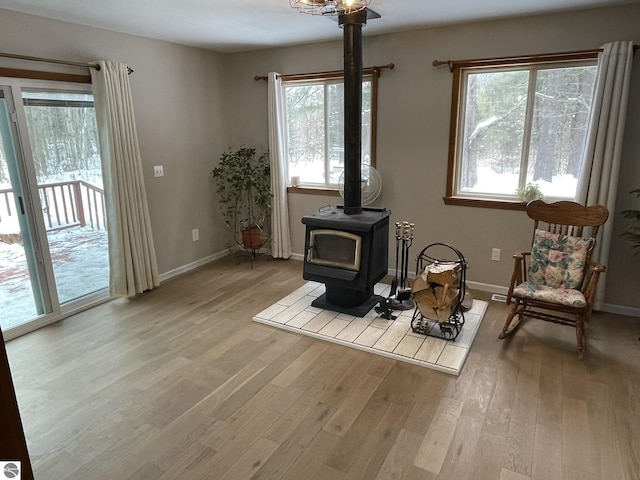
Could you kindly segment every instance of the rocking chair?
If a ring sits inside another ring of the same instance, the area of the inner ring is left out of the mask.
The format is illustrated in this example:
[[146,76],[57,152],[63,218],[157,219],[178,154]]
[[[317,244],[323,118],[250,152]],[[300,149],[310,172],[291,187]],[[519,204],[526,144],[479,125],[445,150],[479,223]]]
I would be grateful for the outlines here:
[[[534,200],[526,206],[527,215],[534,220],[534,231],[531,252],[516,252],[513,257],[515,261],[514,268],[507,296],[507,304],[513,303],[499,338],[503,339],[512,334],[525,317],[534,318],[575,327],[579,358],[583,358],[584,346],[584,323],[590,321],[596,289],[600,274],[605,271],[606,267],[591,260],[599,227],[605,223],[609,214],[607,208],[601,205],[585,206],[574,202],[562,201],[548,204],[540,200]],[[519,316],[519,322],[510,328],[514,316]]]

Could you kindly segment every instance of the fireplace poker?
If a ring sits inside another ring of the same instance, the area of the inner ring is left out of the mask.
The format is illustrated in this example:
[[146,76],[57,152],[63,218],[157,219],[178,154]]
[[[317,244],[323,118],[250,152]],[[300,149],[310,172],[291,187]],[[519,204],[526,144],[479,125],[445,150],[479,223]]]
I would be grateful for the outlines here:
[[409,250],[413,241],[415,224],[404,221],[402,223],[396,222],[396,239],[397,243],[396,260],[396,278],[398,278],[398,257],[400,257],[400,272],[399,279],[395,289],[392,282],[392,290],[389,298],[391,306],[393,310],[409,310],[414,308],[414,303],[411,299],[411,290],[408,286],[407,282],[408,272]]
[[411,309],[415,306],[411,298],[411,290],[407,284],[408,268],[409,250],[412,244],[414,231],[414,223],[403,222],[402,248],[403,252],[402,259],[400,288],[398,291],[396,298],[398,305],[395,309],[407,310]]
[[392,281],[391,286],[390,297],[394,297],[396,295],[397,289],[399,282],[398,272],[399,262],[399,257],[401,234],[401,224],[398,222],[395,223],[396,229],[395,233],[396,243],[396,256],[395,275]]

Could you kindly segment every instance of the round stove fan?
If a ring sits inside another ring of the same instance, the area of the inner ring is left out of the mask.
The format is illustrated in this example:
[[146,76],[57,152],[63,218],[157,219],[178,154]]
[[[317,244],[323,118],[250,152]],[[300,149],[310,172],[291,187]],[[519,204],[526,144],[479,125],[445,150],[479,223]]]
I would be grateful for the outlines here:
[[[361,203],[363,207],[374,202],[380,194],[382,189],[382,180],[378,171],[367,164],[361,164]],[[342,198],[344,199],[344,170],[339,179],[339,191]]]

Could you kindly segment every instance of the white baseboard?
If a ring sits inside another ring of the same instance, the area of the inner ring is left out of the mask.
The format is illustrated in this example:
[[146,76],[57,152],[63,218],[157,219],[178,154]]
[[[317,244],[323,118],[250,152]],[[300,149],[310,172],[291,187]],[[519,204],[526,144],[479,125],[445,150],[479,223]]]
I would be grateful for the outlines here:
[[[472,281],[467,281],[467,286],[471,289],[504,295],[508,294],[508,286],[504,286]],[[640,308],[609,304],[604,304],[601,311],[629,316],[640,317]],[[292,253],[289,259],[300,261],[304,261],[304,254]],[[395,269],[388,269],[388,275],[395,276],[396,272]],[[415,272],[408,272],[408,278],[415,278]]]
[[[194,269],[207,264],[224,257],[231,253],[229,249],[225,249],[225,250],[208,256],[196,261],[177,268],[161,274],[159,276],[160,281],[162,282],[184,273],[188,272]],[[271,254],[271,249],[261,248],[258,253]],[[242,248],[238,246],[235,251],[242,251]],[[302,260],[303,256],[300,256],[300,260]]]
[[[623,315],[633,317],[640,317],[640,308],[604,303],[600,310],[605,312]],[[477,282],[467,281],[469,288],[487,292],[505,295],[508,293],[508,287],[501,286],[481,283]]]
[[504,295],[508,294],[508,287],[471,281],[467,281],[467,286],[471,289],[492,293]]
[[188,272],[194,269],[207,264],[224,257],[229,255],[229,250],[224,250],[224,251],[213,254],[191,263],[182,266],[159,275],[160,282],[163,282],[181,274]]
[[601,310],[602,311],[610,313],[625,315],[625,316],[640,317],[640,308],[630,307],[618,305],[608,304],[603,304]]

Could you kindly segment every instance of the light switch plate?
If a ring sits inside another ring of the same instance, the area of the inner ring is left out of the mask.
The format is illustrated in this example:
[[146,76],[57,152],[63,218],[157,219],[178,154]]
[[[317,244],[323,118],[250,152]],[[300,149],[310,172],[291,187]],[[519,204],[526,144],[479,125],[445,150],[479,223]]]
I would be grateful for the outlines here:
[[154,168],[154,177],[160,177],[164,176],[163,166],[161,165],[160,165],[152,167]]

